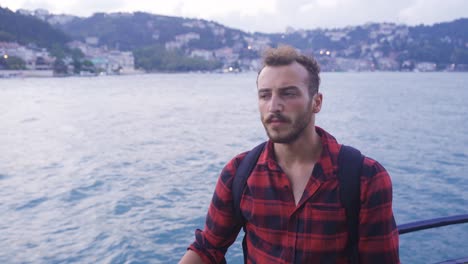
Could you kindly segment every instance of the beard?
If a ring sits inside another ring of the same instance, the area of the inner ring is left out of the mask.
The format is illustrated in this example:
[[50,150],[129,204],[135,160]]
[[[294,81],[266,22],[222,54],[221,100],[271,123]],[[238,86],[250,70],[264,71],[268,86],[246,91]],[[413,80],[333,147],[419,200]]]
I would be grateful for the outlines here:
[[[274,113],[267,116],[267,118],[262,118],[262,122],[266,132],[270,140],[275,143],[288,144],[295,142],[303,133],[312,120],[312,112],[310,109],[310,103],[306,110],[297,115],[295,118],[289,118],[279,113]],[[273,118],[285,123],[286,127],[272,128],[268,126]]]

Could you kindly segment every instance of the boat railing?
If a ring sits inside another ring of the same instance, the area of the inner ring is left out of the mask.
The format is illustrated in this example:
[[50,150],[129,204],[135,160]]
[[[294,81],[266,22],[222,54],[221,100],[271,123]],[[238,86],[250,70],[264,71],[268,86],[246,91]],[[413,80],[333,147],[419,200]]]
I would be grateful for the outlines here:
[[412,222],[400,225],[398,227],[399,234],[404,234],[421,230],[433,228],[450,225],[464,223],[468,223],[468,214],[464,214],[460,215],[457,215],[446,217],[437,218],[419,221]]
[[[422,230],[451,225],[457,224],[468,223],[468,214],[460,214],[462,215],[457,215],[445,217],[431,219],[419,221],[412,222],[404,224],[398,225],[399,234],[404,234]],[[437,263],[440,264],[453,264],[468,263],[468,257],[452,260]]]

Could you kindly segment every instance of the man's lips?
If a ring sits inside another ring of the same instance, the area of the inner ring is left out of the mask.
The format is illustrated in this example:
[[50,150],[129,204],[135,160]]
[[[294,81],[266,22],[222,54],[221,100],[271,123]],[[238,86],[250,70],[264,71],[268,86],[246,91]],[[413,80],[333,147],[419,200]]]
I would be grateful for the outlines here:
[[288,118],[285,117],[280,115],[272,115],[267,118],[266,123],[271,124],[278,124],[285,123],[289,122]]
[[287,123],[285,121],[276,119],[271,119],[273,120],[269,120],[268,123],[271,124],[276,124]]

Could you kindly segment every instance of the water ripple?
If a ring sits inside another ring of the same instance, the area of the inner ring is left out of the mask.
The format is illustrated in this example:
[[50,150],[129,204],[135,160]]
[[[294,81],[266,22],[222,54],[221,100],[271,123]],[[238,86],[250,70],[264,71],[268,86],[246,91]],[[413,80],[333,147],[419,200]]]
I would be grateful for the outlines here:
[[118,201],[117,204],[114,208],[114,215],[121,215],[125,214],[134,208],[141,207],[141,208],[149,206],[153,203],[151,202],[146,200],[142,197],[138,196],[130,195]]
[[93,184],[86,186],[77,187],[70,190],[64,199],[64,201],[72,203],[80,202],[78,201],[89,197],[92,196],[101,189],[102,186],[104,186],[104,182],[102,181],[95,181]]
[[27,202],[27,203],[16,208],[17,211],[34,208],[47,201],[49,199],[46,197],[42,197],[40,198],[34,199]]

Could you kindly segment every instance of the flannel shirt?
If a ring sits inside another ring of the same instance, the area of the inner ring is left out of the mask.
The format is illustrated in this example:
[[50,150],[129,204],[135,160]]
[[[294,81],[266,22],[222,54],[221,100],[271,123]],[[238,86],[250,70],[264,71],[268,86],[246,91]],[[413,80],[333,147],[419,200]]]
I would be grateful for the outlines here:
[[[348,263],[346,249],[348,237],[348,231],[344,206],[340,203],[337,174],[337,163],[340,147],[335,138],[321,128],[316,127],[323,147],[320,159],[315,165],[302,197],[296,206],[289,180],[276,161],[272,141],[268,142],[248,180],[241,199],[240,209],[246,220],[247,263]],[[400,263],[398,250],[399,246],[398,232],[392,210],[392,185],[388,172],[376,161],[365,156],[361,178],[361,206],[359,220],[359,263]],[[195,241],[187,248],[196,252],[205,263],[223,263],[225,254],[228,248],[235,240],[242,226],[235,221],[231,188],[236,169],[247,153],[242,153],[235,157],[224,167],[218,180],[208,212],[204,230],[195,230]]]

